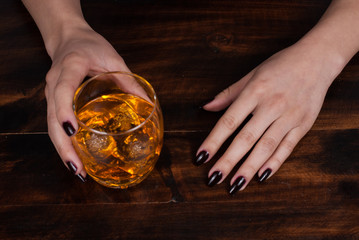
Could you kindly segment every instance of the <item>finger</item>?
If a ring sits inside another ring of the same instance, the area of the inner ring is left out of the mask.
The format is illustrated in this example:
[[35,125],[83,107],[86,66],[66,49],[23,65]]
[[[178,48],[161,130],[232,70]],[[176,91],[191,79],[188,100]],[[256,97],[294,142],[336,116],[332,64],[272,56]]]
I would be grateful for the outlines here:
[[[272,155],[276,150],[281,142],[288,132],[292,130],[292,125],[287,124],[288,122],[292,122],[288,119],[283,117],[274,122],[265,132],[258,142],[256,144],[252,152],[251,153],[231,179],[231,184],[230,193],[233,194],[238,191],[244,189],[262,166]],[[238,179],[241,179],[241,183]]]
[[[127,76],[129,77],[125,78],[126,82],[123,83],[125,89],[128,93],[132,93],[133,95],[141,97],[151,103],[153,103],[144,88],[150,89],[152,88],[151,85],[147,84],[147,80],[138,75],[134,74],[131,76]],[[135,80],[135,78],[140,79],[145,84],[140,85],[138,81]],[[150,91],[148,92],[153,92],[151,91]]]
[[[126,93],[128,93],[142,98],[150,102],[152,102],[150,98],[144,88],[148,89],[152,88],[148,83],[147,85],[147,80],[146,80],[140,76],[129,72],[116,71],[114,72],[109,72],[97,75],[95,78],[99,80],[110,80],[114,82],[118,88],[119,88]],[[139,80],[143,82],[141,82],[137,81]]]
[[73,136],[78,128],[78,124],[75,116],[73,110],[73,97],[75,92],[77,88],[86,76],[88,72],[88,67],[84,64],[74,64],[72,65],[68,65],[62,69],[56,85],[54,90],[53,90],[55,110],[58,122],[61,125],[68,136]]
[[213,155],[217,152],[220,147],[225,141],[239,126],[248,116],[254,109],[257,103],[255,99],[251,96],[247,96],[247,94],[243,93],[238,98],[227,110],[223,116],[219,120],[208,136],[199,148],[196,155],[197,156],[194,162],[195,165],[199,165],[205,162],[210,160]]
[[203,110],[204,109],[208,111],[219,111],[224,109],[234,102],[236,98],[237,98],[244,88],[251,77],[253,76],[254,70],[253,70],[245,76],[240,80],[235,83],[221,92],[210,102],[203,106]]
[[130,70],[121,56],[116,53],[116,55],[112,58],[107,58],[108,62],[107,64],[108,66],[108,71],[116,71],[131,72]]
[[[90,71],[91,76],[97,75],[95,79],[100,79],[105,80],[109,78],[118,85],[117,86],[125,92],[138,96],[150,102],[152,102],[150,98],[142,86],[138,82],[135,78],[138,78],[147,82],[147,80],[140,76],[132,73],[124,61],[122,57],[117,54],[110,58],[106,59],[106,63],[107,67],[101,71]],[[104,73],[109,73],[114,73],[111,75]],[[150,85],[145,85],[145,87],[150,87]]]
[[[86,173],[84,169],[81,161],[77,155],[72,145],[71,140],[63,130],[57,119],[57,118],[54,106],[54,101],[52,98],[48,98],[48,108],[47,112],[48,112],[47,116],[48,120],[48,129],[49,135],[58,153],[66,167],[71,171],[77,176],[78,176],[83,183],[86,179]],[[47,94],[51,94],[50,92]]]
[[258,172],[258,175],[261,183],[270,177],[276,172],[278,171],[278,170],[284,162],[290,155],[294,149],[295,147],[304,136],[306,134],[307,130],[300,127],[297,127],[290,131],[281,142],[276,150],[273,154],[263,165]]
[[275,119],[275,115],[268,113],[262,112],[255,113],[252,118],[243,128],[236,136],[231,144],[223,155],[216,163],[211,169],[208,174],[210,180],[214,172],[222,172],[222,179],[216,183],[220,184],[222,182],[235,166],[250,150],[274,120]]

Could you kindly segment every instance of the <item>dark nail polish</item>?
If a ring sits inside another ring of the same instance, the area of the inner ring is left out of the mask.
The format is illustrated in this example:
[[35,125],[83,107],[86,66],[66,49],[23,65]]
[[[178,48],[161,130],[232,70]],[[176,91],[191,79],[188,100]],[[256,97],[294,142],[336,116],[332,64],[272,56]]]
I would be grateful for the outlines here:
[[68,136],[71,136],[75,134],[75,130],[71,123],[68,121],[63,123],[63,127],[65,131]]
[[234,194],[242,188],[246,181],[244,177],[243,176],[239,176],[241,177],[238,177],[232,185],[230,191],[228,192],[232,195]]
[[212,187],[218,183],[222,178],[222,173],[219,171],[215,171],[210,177],[208,180],[207,186],[208,185],[210,187]]
[[[77,167],[71,162],[67,162],[67,165],[72,173],[75,174],[77,170]],[[85,179],[82,175],[78,174],[74,176],[77,176],[82,182],[86,182],[86,177]]]
[[272,172],[272,170],[268,168],[268,169],[265,170],[259,178],[259,182],[263,182],[264,181],[269,177]]
[[77,170],[77,167],[71,162],[67,162],[67,165],[72,173],[75,174]]
[[209,153],[206,151],[201,151],[197,156],[195,160],[193,162],[194,165],[199,166],[203,164],[208,158],[209,157]]
[[77,174],[79,175],[75,175],[84,183],[88,180],[85,178],[80,174]]

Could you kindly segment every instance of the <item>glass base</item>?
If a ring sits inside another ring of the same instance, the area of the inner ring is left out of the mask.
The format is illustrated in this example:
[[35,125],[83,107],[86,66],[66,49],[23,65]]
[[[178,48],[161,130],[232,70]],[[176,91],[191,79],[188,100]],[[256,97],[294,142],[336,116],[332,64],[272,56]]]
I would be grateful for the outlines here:
[[90,174],[87,174],[98,183],[103,186],[110,188],[117,189],[126,189],[130,187],[134,186],[140,183],[149,175],[151,171],[149,171],[149,172],[136,179],[132,179],[132,181],[121,182],[119,183],[118,181],[114,182],[110,181],[105,181]]

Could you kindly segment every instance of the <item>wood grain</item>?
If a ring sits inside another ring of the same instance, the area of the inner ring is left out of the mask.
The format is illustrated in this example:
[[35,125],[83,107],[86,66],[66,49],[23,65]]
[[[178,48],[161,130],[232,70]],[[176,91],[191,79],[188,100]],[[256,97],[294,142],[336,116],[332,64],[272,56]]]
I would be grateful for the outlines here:
[[[210,130],[221,114],[204,114],[197,108],[202,104],[239,79],[271,55],[295,42],[314,25],[325,10],[329,1],[297,1],[289,4],[284,1],[259,1],[255,5],[249,1],[197,1],[193,3],[186,1],[175,1],[168,5],[160,1],[140,1],[136,4],[125,1],[87,1],[83,6],[85,15],[93,28],[103,35],[110,41],[125,60],[132,71],[143,76],[153,84],[160,100],[164,115],[166,130]],[[11,19],[15,13],[21,16],[22,22],[10,20],[0,28],[0,32],[3,44],[2,56],[0,92],[2,98],[0,102],[0,133],[31,132],[46,132],[46,103],[43,92],[45,75],[51,63],[47,56],[37,29],[21,3],[6,3],[1,11],[5,17]],[[355,57],[338,78],[330,90],[314,129],[342,129],[359,127],[358,82],[358,57]],[[11,41],[16,36],[19,42]]]
[[238,80],[274,53],[294,43],[314,25],[329,5],[330,0],[283,1],[218,0],[178,1],[146,0],[88,0],[82,2],[84,15],[92,27],[110,41],[133,72],[143,76],[152,83],[159,97],[165,120],[165,138],[163,150],[155,169],[143,183],[126,190],[107,189],[89,179],[84,185],[65,168],[47,134],[45,87],[45,77],[51,63],[35,24],[19,1],[4,1],[0,10],[2,18],[0,25],[0,239],[214,239],[272,239],[317,240],[359,239],[359,94],[359,58],[355,55],[330,88],[321,111],[311,131],[304,137],[278,172],[264,183],[253,180],[245,190],[233,196],[228,195],[230,176],[223,183],[212,188],[206,186],[208,171],[230,143],[230,138],[211,162],[199,167],[191,164],[197,149],[223,112],[211,113],[198,108],[222,90]]
[[194,148],[205,133],[169,133],[165,135],[165,146],[156,168],[143,183],[127,190],[115,190],[102,187],[91,180],[84,184],[72,175],[62,166],[48,137],[44,134],[7,136],[1,137],[0,208],[0,236],[4,239],[54,239],[193,239],[231,239],[235,238],[258,239],[328,239],[357,239],[359,231],[357,223],[359,207],[359,162],[353,160],[359,158],[358,130],[335,130],[331,131],[312,131],[304,138],[278,173],[262,185],[254,181],[243,191],[231,197],[228,193],[228,181],[209,189],[205,184],[206,175],[211,164],[197,168],[191,164]]
[[[155,169],[146,181],[137,186],[123,191],[104,188],[91,180],[83,184],[69,172],[62,164],[48,136],[44,134],[0,136],[2,162],[0,185],[1,193],[0,203],[8,205],[21,205],[41,203],[48,204],[69,204],[73,202],[80,203],[154,203],[210,201],[235,201],[239,203],[256,201],[264,203],[268,201],[281,203],[291,198],[291,203],[303,204],[302,200],[320,203],[324,203],[332,198],[343,197],[353,199],[353,203],[359,199],[359,162],[354,160],[359,158],[359,130],[334,130],[330,131],[312,131],[303,139],[277,174],[262,185],[253,180],[245,191],[232,198],[228,195],[229,179],[225,180],[223,184],[210,188],[206,186],[207,172],[228,145],[228,141],[210,163],[196,168],[192,163],[197,147],[207,134],[194,132],[188,133],[166,133],[164,147]],[[276,196],[274,200],[263,196]],[[353,191],[344,191],[352,188]]]

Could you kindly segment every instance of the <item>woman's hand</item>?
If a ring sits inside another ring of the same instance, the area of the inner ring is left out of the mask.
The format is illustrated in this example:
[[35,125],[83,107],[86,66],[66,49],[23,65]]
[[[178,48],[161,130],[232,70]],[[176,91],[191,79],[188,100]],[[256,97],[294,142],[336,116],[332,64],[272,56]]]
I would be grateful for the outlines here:
[[339,64],[330,61],[325,54],[328,49],[300,42],[272,56],[240,80],[216,96],[214,100],[205,105],[204,109],[210,111],[218,111],[229,107],[210,133],[198,150],[195,164],[199,165],[210,160],[214,156],[225,141],[243,122],[248,116],[253,115],[239,132],[223,155],[218,160],[209,172],[208,177],[208,185],[212,186],[223,181],[247,153],[253,148],[249,156],[242,164],[230,181],[231,186],[230,190],[231,194],[244,189],[257,172],[261,182],[274,174],[288,157],[302,137],[310,130],[320,110],[328,88],[341,69]]
[[70,137],[76,133],[78,126],[72,107],[73,97],[77,88],[86,76],[92,76],[102,72],[113,71],[117,70],[130,72],[123,60],[109,43],[101,36],[89,27],[82,28],[69,29],[65,39],[61,40],[51,56],[53,63],[46,77],[46,83],[45,93],[47,101],[47,109],[48,129],[49,135],[61,158],[68,168],[72,171],[84,181],[86,174],[82,164],[73,147],[71,142]]
[[226,139],[233,133],[248,116],[253,115],[240,131],[224,154],[219,159],[208,173],[208,185],[212,186],[223,181],[246,154],[252,150],[230,181],[231,186],[230,190],[231,194],[244,189],[258,171],[259,180],[263,181],[274,174],[288,157],[302,137],[309,131],[318,115],[327,91],[332,82],[342,70],[349,61],[359,50],[359,30],[356,26],[359,22],[359,1],[353,0],[333,0],[325,13],[317,24],[300,40],[292,46],[274,55],[237,82],[222,92],[212,101],[203,107],[207,111],[218,111],[230,106],[200,147],[194,164],[199,165],[211,159],[217,152]]
[[[84,181],[86,173],[81,162],[72,145],[70,137],[76,133],[78,126],[72,107],[72,103],[75,91],[86,76],[92,76],[101,72],[114,71],[123,71],[130,72],[123,60],[107,40],[93,30],[84,19],[81,8],[80,0],[22,0],[24,4],[34,19],[42,35],[45,45],[47,51],[52,60],[52,65],[46,77],[46,83],[45,93],[47,101],[47,108],[48,130],[51,139],[65,165],[81,179]],[[132,83],[128,86],[134,86]]]

